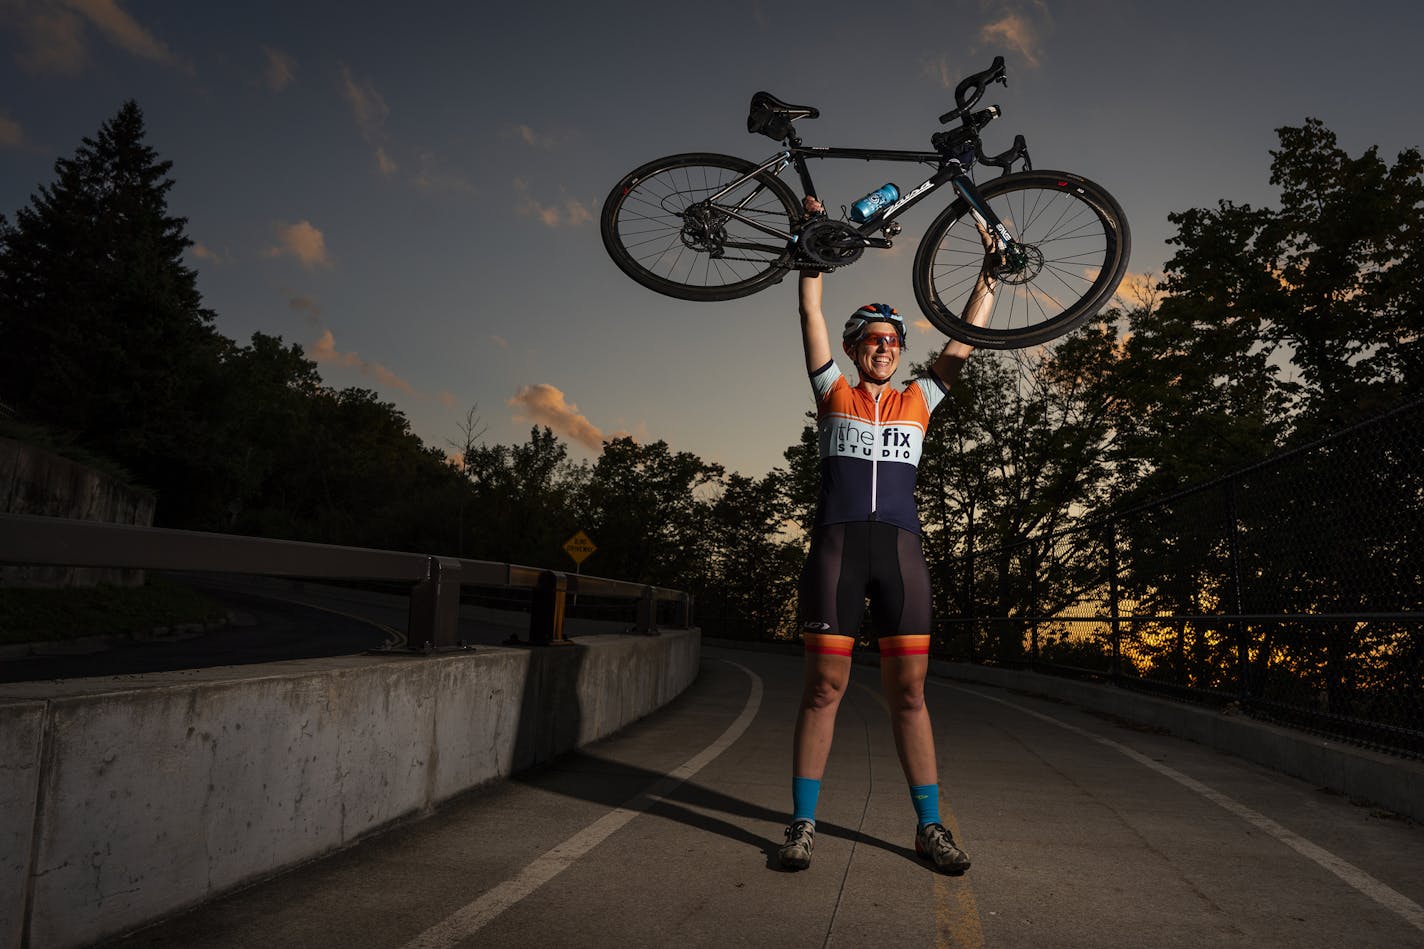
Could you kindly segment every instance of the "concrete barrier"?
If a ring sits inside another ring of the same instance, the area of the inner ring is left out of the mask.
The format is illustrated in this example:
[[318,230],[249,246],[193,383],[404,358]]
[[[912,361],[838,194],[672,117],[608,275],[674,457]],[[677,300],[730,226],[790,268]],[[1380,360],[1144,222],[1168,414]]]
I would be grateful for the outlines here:
[[476,652],[427,657],[350,657],[135,676],[0,686],[0,945],[42,949],[83,945],[118,934],[342,846],[397,820],[425,812],[440,801],[607,735],[670,701],[695,679],[700,657],[699,631],[671,630],[656,636],[601,636],[546,649],[484,647]]
[[1378,753],[1342,742],[1263,722],[1242,714],[1225,712],[1158,698],[1098,683],[1078,681],[1042,673],[932,660],[930,672],[943,677],[1043,695],[1143,725],[1150,726],[1254,762],[1358,800],[1373,804],[1424,823],[1424,763]]

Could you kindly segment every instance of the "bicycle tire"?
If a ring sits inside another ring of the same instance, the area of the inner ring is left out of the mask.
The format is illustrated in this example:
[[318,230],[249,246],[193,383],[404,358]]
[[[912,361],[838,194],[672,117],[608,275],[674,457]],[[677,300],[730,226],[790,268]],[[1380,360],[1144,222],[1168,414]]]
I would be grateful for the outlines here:
[[999,280],[988,325],[976,326],[962,319],[965,304],[983,265],[984,251],[966,201],[961,197],[939,214],[922,238],[914,263],[914,293],[922,311],[932,324],[952,338],[981,348],[1010,349],[1043,344],[1078,327],[1103,307],[1115,293],[1125,273],[1130,255],[1130,234],[1123,209],[1104,188],[1080,176],[1056,171],[1027,171],[996,178],[980,188],[981,196],[1016,239],[1030,249],[1030,263],[1018,273]]
[[[764,233],[734,217],[709,207],[700,221],[687,216],[687,208],[699,205],[700,198],[755,170],[755,164],[736,157],[711,153],[684,153],[648,162],[622,178],[605,199],[600,218],[601,236],[609,256],[623,272],[642,285],[667,296],[694,301],[719,301],[748,296],[782,280],[791,267],[792,257],[785,240]],[[740,214],[789,233],[801,214],[799,199],[780,178],[763,171],[717,204],[739,206]]]

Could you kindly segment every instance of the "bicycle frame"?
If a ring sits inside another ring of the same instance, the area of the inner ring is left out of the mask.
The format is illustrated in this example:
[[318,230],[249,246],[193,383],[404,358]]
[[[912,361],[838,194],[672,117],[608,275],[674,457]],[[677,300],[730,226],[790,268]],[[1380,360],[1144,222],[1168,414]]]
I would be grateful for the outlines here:
[[[849,225],[863,236],[865,246],[883,248],[892,246],[889,240],[870,236],[874,231],[883,230],[896,218],[947,183],[963,198],[978,221],[997,237],[1001,251],[1010,251],[1015,244],[1007,229],[982,200],[966,169],[955,159],[948,159],[937,152],[809,146],[796,142],[776,153],[747,174],[731,182],[704,201],[710,205],[763,172],[769,171],[778,177],[789,167],[794,167],[807,197],[817,197],[806,159],[844,159],[933,164],[938,167],[936,173],[858,226]],[[742,214],[741,210],[762,191],[758,187],[735,206],[717,205],[718,210],[755,229],[786,241],[794,240],[794,233],[777,229]]]

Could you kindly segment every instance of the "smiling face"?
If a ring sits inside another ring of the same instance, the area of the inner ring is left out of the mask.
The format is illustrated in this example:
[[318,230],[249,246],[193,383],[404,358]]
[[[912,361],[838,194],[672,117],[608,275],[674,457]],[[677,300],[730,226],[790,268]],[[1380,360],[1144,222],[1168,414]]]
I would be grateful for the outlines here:
[[895,326],[888,322],[876,322],[866,325],[864,336],[852,347],[848,348],[862,379],[878,382],[887,381],[897,369],[901,351],[900,343]]

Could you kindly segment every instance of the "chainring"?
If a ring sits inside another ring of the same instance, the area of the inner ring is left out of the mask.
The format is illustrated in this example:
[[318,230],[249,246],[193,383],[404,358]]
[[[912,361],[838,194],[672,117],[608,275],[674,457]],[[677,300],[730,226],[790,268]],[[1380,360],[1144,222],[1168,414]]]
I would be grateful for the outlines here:
[[798,255],[820,266],[832,268],[849,265],[859,259],[865,248],[865,239],[861,233],[845,222],[827,219],[819,219],[806,224],[800,232],[798,243]]

